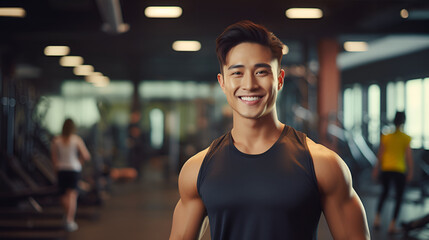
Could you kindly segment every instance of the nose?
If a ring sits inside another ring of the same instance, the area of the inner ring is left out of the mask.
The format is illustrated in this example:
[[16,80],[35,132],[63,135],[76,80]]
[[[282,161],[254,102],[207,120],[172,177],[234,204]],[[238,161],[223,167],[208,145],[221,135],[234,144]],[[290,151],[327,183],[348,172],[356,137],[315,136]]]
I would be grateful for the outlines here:
[[259,87],[258,82],[256,78],[253,74],[248,73],[247,75],[246,73],[244,77],[243,75],[242,83],[242,87],[244,90],[248,90],[248,91],[256,89]]

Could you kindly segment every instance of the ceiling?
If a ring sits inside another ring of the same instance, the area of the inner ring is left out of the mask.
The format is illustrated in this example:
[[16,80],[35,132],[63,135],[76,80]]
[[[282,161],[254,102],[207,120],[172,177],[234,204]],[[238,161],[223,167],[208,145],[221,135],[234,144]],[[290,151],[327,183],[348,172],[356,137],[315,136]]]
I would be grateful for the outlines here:
[[[207,1],[195,0],[144,0],[119,0],[123,22],[130,25],[129,31],[119,34],[103,32],[102,27],[104,20],[100,2],[107,2],[111,0],[70,0],[66,1],[50,0],[1,0],[0,7],[23,7],[28,15],[24,18],[0,17],[0,51],[3,67],[5,62],[12,61],[21,70],[22,76],[37,81],[37,86],[47,91],[57,92],[62,81],[69,79],[84,79],[74,75],[72,69],[61,67],[58,62],[59,57],[48,57],[43,54],[44,48],[49,45],[68,45],[71,49],[70,55],[78,55],[84,57],[84,63],[93,65],[96,71],[101,72],[112,80],[129,80],[136,81],[153,80],[214,81],[218,70],[218,65],[215,53],[215,40],[225,27],[239,20],[248,19],[264,25],[278,36],[291,49],[284,59],[283,65],[302,64],[316,57],[317,43],[320,38],[336,38],[341,42],[347,40],[376,40],[393,35],[408,35],[429,36],[429,18],[419,20],[403,19],[399,16],[400,9],[429,9],[429,2],[425,0],[307,0],[276,1],[228,0]],[[183,13],[179,19],[153,19],[145,17],[144,12],[146,6],[173,5],[182,7]],[[323,19],[315,20],[292,20],[285,17],[285,10],[292,7],[320,7],[324,13]],[[197,52],[175,52],[170,46],[177,40],[199,40],[203,48]]]

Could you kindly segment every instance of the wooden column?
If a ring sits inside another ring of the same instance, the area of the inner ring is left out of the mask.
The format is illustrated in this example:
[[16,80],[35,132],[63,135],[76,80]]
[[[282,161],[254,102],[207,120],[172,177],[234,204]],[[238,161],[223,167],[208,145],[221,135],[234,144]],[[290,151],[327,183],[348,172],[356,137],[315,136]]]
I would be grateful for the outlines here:
[[318,46],[319,65],[318,92],[317,100],[318,100],[319,131],[320,143],[335,151],[336,146],[336,142],[327,137],[327,128],[329,123],[336,123],[339,104],[340,83],[340,75],[336,61],[339,50],[339,46],[337,40],[333,39],[321,39]]

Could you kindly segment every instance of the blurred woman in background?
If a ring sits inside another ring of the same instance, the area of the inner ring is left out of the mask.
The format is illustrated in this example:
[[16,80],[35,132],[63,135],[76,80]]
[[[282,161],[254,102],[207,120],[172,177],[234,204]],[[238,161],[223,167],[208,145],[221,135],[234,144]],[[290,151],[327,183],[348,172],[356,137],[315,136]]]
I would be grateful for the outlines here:
[[63,125],[62,134],[54,138],[51,144],[51,151],[53,163],[58,175],[58,185],[61,196],[61,203],[65,211],[66,230],[71,231],[75,231],[79,228],[75,220],[75,215],[77,206],[78,190],[78,183],[80,178],[83,162],[90,160],[90,155],[81,137],[75,134],[76,127],[72,119],[66,119]]
[[[378,155],[378,161],[373,170],[373,177],[381,181],[383,189],[379,199],[377,210],[374,222],[374,228],[377,229],[380,227],[381,221],[380,217],[383,206],[389,192],[390,184],[393,183],[395,187],[395,205],[392,219],[389,226],[388,231],[390,234],[397,232],[396,221],[401,207],[403,195],[406,183],[412,180],[413,174],[413,163],[411,149],[410,147],[411,137],[404,133],[402,130],[406,118],[404,112],[397,112],[394,119],[395,128],[394,132],[386,135],[382,135]],[[380,171],[380,177],[378,175]]]

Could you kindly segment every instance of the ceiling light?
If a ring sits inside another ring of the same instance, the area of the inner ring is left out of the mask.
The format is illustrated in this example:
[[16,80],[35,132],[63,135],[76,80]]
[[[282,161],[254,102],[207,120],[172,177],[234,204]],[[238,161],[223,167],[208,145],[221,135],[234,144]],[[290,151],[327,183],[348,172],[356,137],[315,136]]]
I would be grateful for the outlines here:
[[349,52],[363,52],[368,50],[368,44],[367,42],[359,41],[348,41],[344,43],[344,49]]
[[94,82],[92,82],[93,84],[93,86],[98,87],[105,87],[110,84],[110,79],[108,77],[104,76],[98,76]]
[[288,46],[287,45],[283,45],[282,52],[283,56],[284,55],[288,54],[289,50]]
[[64,56],[69,54],[70,50],[71,49],[67,46],[46,46],[44,50],[44,54],[47,56]]
[[22,18],[26,16],[26,12],[23,8],[13,7],[7,7],[3,8],[0,8],[0,16],[9,17],[20,17]]
[[80,66],[76,66],[73,71],[75,75],[80,76],[87,76],[94,72],[94,67],[90,65],[78,65]]
[[83,58],[79,56],[64,56],[60,58],[60,65],[64,67],[73,67],[84,64],[83,63]]
[[201,45],[200,42],[196,41],[176,41],[172,44],[172,48],[176,51],[198,51],[201,49]]
[[410,13],[406,10],[408,9],[402,9],[400,12],[400,16],[405,19],[408,18],[409,14]]
[[291,19],[315,19],[322,18],[323,14],[322,10],[317,8],[289,8],[291,9],[287,9],[285,13],[286,17],[290,18]]
[[147,7],[144,12],[146,17],[151,18],[177,18],[181,16],[182,14],[182,9],[181,7],[173,6],[149,6],[151,7]]
[[92,72],[92,73],[86,76],[85,79],[88,82],[92,83],[97,82],[100,77],[103,77],[103,74],[99,72]]

